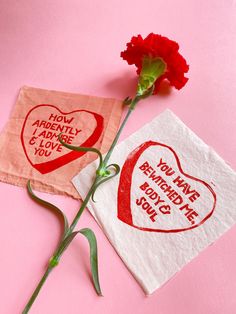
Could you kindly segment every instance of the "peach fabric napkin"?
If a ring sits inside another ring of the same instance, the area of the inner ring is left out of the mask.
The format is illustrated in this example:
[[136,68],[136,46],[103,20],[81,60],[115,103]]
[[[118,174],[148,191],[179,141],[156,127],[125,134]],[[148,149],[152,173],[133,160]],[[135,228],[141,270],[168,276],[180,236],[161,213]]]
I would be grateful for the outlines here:
[[74,152],[62,146],[58,140],[58,134],[62,133],[63,140],[69,144],[78,146],[95,147],[99,149],[103,153],[107,151],[115,135],[120,122],[122,111],[122,102],[118,100],[114,99],[75,94],[64,92],[47,90],[24,86],[21,89],[15,106],[9,121],[0,136],[0,181],[9,183],[20,186],[25,186],[28,179],[30,179],[35,189],[45,192],[60,194],[66,194],[75,198],[79,198],[79,195],[71,183],[71,178],[85,166],[97,157],[95,153],[88,153]]

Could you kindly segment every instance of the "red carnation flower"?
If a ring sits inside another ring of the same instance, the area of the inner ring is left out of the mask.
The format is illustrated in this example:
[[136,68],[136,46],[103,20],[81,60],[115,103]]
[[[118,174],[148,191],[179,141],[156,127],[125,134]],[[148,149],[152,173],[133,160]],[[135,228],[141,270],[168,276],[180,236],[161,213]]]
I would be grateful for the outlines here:
[[180,46],[174,41],[170,40],[166,37],[152,33],[151,32],[144,40],[141,35],[132,37],[131,42],[127,43],[127,49],[121,53],[121,57],[129,63],[127,64],[135,64],[137,68],[137,73],[142,75],[141,71],[143,70],[144,60],[161,60],[165,66],[162,70],[162,72],[159,71],[159,75],[156,75],[155,81],[153,82],[154,88],[153,93],[156,94],[162,80],[167,79],[172,87],[173,86],[177,89],[181,89],[189,79],[184,76],[188,71],[190,69],[182,55],[178,51]]

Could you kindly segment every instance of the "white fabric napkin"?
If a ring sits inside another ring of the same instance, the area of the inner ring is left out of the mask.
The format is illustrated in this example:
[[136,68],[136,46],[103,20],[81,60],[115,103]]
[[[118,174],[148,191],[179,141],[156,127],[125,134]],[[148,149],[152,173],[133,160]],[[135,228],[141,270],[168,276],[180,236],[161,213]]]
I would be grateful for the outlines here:
[[[115,148],[109,163],[118,163],[121,168],[120,175],[100,186],[95,194],[96,203],[90,201],[88,205],[89,210],[95,218],[122,259],[147,294],[151,294],[168,280],[185,265],[228,230],[236,221],[236,174],[216,153],[212,148],[207,145],[198,137],[176,116],[171,111],[167,110],[133,134]],[[73,183],[83,199],[92,183],[97,165],[97,161],[90,164],[85,168],[73,179]]]

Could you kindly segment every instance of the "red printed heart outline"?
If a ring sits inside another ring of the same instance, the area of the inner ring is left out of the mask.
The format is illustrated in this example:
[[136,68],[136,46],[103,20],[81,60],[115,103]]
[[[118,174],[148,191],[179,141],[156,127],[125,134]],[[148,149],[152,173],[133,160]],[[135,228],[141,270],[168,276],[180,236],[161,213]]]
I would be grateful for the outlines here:
[[27,120],[32,111],[33,111],[40,107],[50,107],[55,109],[61,114],[65,116],[71,114],[78,112],[85,112],[91,114],[95,118],[96,122],[96,126],[93,132],[84,142],[80,144],[80,146],[87,147],[92,147],[99,139],[103,131],[104,118],[100,114],[90,111],[82,109],[74,110],[67,113],[62,111],[57,107],[53,105],[47,104],[39,104],[34,107],[28,112],[26,116],[22,127],[21,136],[21,140],[24,152],[30,164],[37,170],[42,174],[45,174],[53,171],[79,158],[83,156],[87,152],[71,151],[67,153],[54,159],[49,161],[36,164],[33,164],[27,152],[24,140],[24,132]]
[[[132,151],[128,156],[122,168],[119,181],[117,202],[118,210],[117,217],[123,222],[137,229],[144,231],[154,232],[173,233],[181,232],[193,229],[201,225],[210,218],[213,213],[215,209],[216,203],[216,195],[212,188],[209,184],[202,180],[185,173],[182,168],[180,161],[177,154],[171,147],[161,143],[152,141],[147,141],[142,144]],[[159,146],[167,148],[174,156],[179,170],[181,174],[188,178],[201,183],[209,190],[213,197],[213,205],[207,216],[206,216],[197,224],[186,228],[172,229],[167,230],[163,229],[159,229],[143,227],[138,226],[134,225],[132,217],[131,200],[131,190],[132,178],[135,166],[139,158],[143,153],[147,149],[152,146]]]

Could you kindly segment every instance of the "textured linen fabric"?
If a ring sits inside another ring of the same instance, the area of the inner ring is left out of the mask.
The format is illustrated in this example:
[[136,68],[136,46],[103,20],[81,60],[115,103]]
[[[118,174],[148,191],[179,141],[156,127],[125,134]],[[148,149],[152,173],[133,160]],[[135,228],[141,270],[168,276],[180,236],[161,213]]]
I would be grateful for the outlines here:
[[76,191],[71,183],[71,178],[86,165],[95,159],[96,155],[92,153],[88,153],[74,152],[62,146],[58,140],[58,136],[61,132],[63,140],[69,144],[78,146],[95,147],[99,149],[103,153],[107,151],[116,133],[122,112],[122,102],[116,99],[106,98],[55,91],[46,90],[24,86],[20,91],[17,101],[11,116],[5,128],[0,136],[0,180],[9,183],[21,186],[25,186],[28,179],[30,179],[34,188],[41,191],[59,194],[66,194],[75,198],[79,198],[78,192]]
[[[176,116],[171,111],[167,110],[116,146],[109,163],[118,163],[121,168],[120,175],[100,186],[95,194],[96,203],[89,201],[88,208],[124,262],[147,294],[150,294],[165,283],[203,250],[215,241],[236,222],[236,174],[212,148],[207,145],[196,135]],[[97,160],[83,169],[78,175],[74,177],[73,182],[80,195],[84,198],[91,184],[97,165]]]

